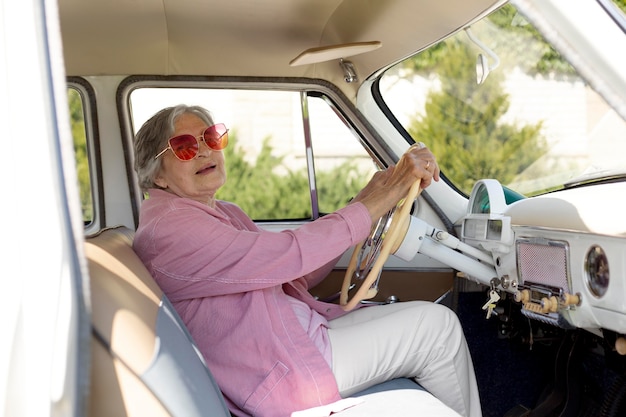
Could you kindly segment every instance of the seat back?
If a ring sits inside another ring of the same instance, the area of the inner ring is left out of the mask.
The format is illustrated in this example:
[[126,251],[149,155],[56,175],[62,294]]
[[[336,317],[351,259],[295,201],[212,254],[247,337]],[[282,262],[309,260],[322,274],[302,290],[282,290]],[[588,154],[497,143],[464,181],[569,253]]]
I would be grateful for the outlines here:
[[231,416],[223,397],[200,353],[177,313],[153,279],[132,248],[134,232],[124,226],[104,230],[86,239],[86,252],[89,268],[92,311],[92,342],[90,416],[213,416]]

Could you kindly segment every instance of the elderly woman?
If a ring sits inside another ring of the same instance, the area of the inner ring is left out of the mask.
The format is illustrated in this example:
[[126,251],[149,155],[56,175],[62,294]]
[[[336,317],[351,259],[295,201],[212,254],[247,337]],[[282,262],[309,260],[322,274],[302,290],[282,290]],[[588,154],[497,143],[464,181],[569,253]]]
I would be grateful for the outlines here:
[[225,162],[222,150],[228,143],[228,129],[222,124],[215,124],[209,112],[203,108],[180,105],[162,110],[149,119],[137,133],[135,142],[136,168],[142,189],[150,195],[142,205],[134,248],[187,325],[225,397],[234,415],[284,416],[296,411],[330,403],[384,381],[400,377],[412,377],[444,403],[462,415],[480,416],[481,412],[473,368],[462,330],[454,313],[443,306],[426,302],[410,302],[363,308],[346,314],[340,306],[318,301],[307,292],[326,276],[342,253],[368,236],[373,223],[405,197],[411,185],[418,180],[423,188],[439,178],[439,170],[429,149],[410,148],[396,166],[376,174],[348,206],[294,230],[277,233],[262,230],[236,205],[215,199],[216,193],[226,180]]

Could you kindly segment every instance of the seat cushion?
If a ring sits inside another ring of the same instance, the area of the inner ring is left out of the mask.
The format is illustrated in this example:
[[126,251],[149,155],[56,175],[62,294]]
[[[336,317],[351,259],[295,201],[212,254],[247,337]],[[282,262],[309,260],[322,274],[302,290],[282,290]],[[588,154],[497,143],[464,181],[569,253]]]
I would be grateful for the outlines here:
[[407,378],[399,378],[379,384],[333,404],[292,413],[292,417],[328,417],[332,411],[332,416],[343,417],[376,417],[383,416],[406,417],[461,417],[456,412],[444,404],[438,399],[412,380]]
[[374,393],[393,390],[408,389],[424,390],[425,389],[411,379],[407,378],[398,378],[376,385],[364,390],[357,393],[352,396],[355,397],[359,397],[367,395]]
[[133,232],[124,227],[106,229],[86,239],[86,253],[89,267],[92,310],[92,358],[90,416],[152,416],[175,417],[230,416],[224,398],[181,319],[140,260],[132,249]]

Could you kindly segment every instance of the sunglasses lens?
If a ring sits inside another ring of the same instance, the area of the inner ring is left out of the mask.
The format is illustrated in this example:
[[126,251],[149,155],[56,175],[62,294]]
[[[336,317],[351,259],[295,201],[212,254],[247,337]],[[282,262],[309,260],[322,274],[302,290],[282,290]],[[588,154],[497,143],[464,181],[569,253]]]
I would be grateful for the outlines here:
[[228,130],[224,124],[221,123],[211,126],[205,130],[203,135],[205,142],[207,146],[214,150],[222,150],[227,146],[228,142]]
[[185,161],[193,159],[197,154],[199,149],[198,142],[194,136],[190,135],[182,135],[172,138],[169,142],[172,150],[178,159]]

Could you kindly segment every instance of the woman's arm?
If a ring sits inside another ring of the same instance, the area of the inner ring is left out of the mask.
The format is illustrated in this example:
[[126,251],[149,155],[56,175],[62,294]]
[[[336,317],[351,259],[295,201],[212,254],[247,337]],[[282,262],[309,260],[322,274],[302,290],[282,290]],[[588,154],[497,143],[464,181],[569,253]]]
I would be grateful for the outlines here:
[[226,221],[208,213],[209,209],[195,203],[189,203],[181,199],[175,203],[179,208],[167,212],[149,229],[153,232],[151,236],[143,235],[142,242],[148,243],[149,255],[141,258],[148,260],[151,271],[162,286],[168,285],[168,295],[176,300],[245,292],[279,285],[310,274],[313,281],[324,275],[324,267],[331,268],[337,257],[368,235],[371,224],[367,210],[362,205],[347,207],[294,230],[286,230],[279,233],[261,230],[241,230]]
[[307,288],[310,289],[314,287],[324,280],[333,269],[341,256],[340,255],[325,265],[316,270],[309,274],[304,276],[307,283]]

